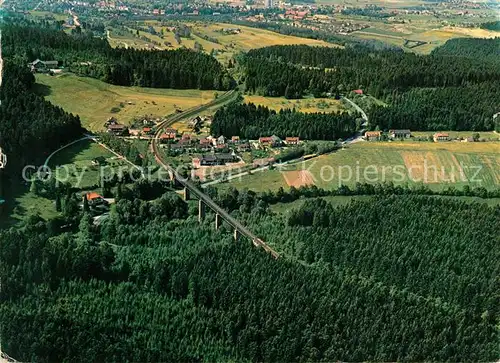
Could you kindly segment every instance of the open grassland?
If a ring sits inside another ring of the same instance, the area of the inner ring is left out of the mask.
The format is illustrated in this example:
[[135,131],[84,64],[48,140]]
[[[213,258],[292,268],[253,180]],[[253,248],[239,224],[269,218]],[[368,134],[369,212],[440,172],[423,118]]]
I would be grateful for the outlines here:
[[244,102],[253,103],[256,105],[261,105],[277,111],[284,109],[294,109],[297,111],[308,113],[317,112],[333,112],[345,110],[342,101],[328,98],[307,98],[294,100],[290,100],[283,97],[268,97],[252,95],[244,95]]
[[[147,32],[139,31],[139,37],[135,36],[136,31],[131,28],[127,28],[128,32],[122,32],[118,35],[111,31],[108,38],[112,46],[127,46],[144,49],[148,47],[148,43],[140,39],[140,37],[145,37],[159,44],[150,47],[162,49],[174,49],[182,47],[193,49],[196,43],[200,43],[206,53],[210,53],[213,49],[216,53],[216,58],[225,63],[236,53],[262,47],[277,45],[303,44],[315,46],[339,46],[339,45],[317,40],[285,35],[266,30],[231,24],[219,23],[193,22],[186,22],[185,24],[191,27],[192,31],[189,38],[182,37],[180,44],[175,40],[174,33],[167,26],[163,26],[159,21],[145,21],[145,25],[153,27],[157,33],[163,32],[163,38],[157,35],[153,35]],[[237,34],[229,34],[222,31],[225,28],[240,29],[241,32]],[[214,41],[209,40],[205,37],[216,40]]]
[[[125,172],[129,170],[129,164],[128,164],[100,145],[89,140],[84,140],[62,150],[58,153],[54,155],[50,161],[49,166],[56,174],[56,178],[63,182],[69,182],[72,186],[86,190],[94,190],[99,184],[100,167],[106,175],[112,171],[117,172],[121,166]],[[106,160],[106,164],[101,166],[93,165],[92,160],[101,156]]]
[[64,74],[60,76],[51,76],[38,74],[36,78],[39,91],[46,96],[47,100],[69,112],[80,116],[83,126],[92,131],[102,131],[106,120],[114,116],[120,123],[130,124],[135,117],[147,115],[162,117],[174,113],[177,107],[183,110],[209,102],[214,98],[214,91],[161,89],[114,86],[95,79],[79,77],[71,74]]
[[308,161],[286,166],[280,170],[263,171],[227,183],[223,187],[231,186],[261,191],[269,189],[276,190],[280,187],[288,188],[290,171],[307,170],[314,184],[325,189],[338,188],[341,184],[353,186],[358,182],[376,183],[391,182],[397,185],[425,185],[434,190],[438,190],[451,186],[460,188],[466,185],[473,187],[481,186],[489,189],[500,188],[500,142],[466,143],[452,142],[442,143],[420,142],[360,142],[328,155],[324,155]]

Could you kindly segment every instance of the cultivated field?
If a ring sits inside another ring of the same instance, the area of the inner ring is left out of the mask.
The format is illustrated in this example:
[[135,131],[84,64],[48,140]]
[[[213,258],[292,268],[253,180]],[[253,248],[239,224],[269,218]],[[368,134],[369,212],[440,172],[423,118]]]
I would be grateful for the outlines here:
[[210,102],[214,97],[214,91],[160,89],[114,86],[95,79],[79,77],[69,74],[65,74],[58,76],[52,76],[37,74],[38,90],[45,95],[47,100],[69,112],[80,116],[83,126],[92,131],[98,131],[103,130],[105,121],[111,117],[115,117],[120,123],[129,124],[135,117],[147,115],[162,117],[174,113],[177,107],[183,110],[202,104]]
[[500,187],[500,143],[496,142],[465,143],[455,142],[439,143],[423,142],[360,142],[349,146],[342,150],[297,164],[287,166],[280,170],[274,170],[261,172],[232,181],[228,184],[238,188],[247,188],[259,191],[270,189],[275,190],[281,187],[287,188],[289,181],[288,172],[293,171],[308,170],[308,181],[311,177],[315,185],[327,189],[336,188],[342,184],[353,186],[358,182],[364,182],[373,183],[391,181],[396,184],[421,185],[426,185],[432,189],[442,189],[443,187],[454,186],[458,188],[468,185],[473,187],[480,186],[491,189]]
[[284,109],[296,109],[297,111],[309,113],[314,112],[332,112],[345,110],[345,108],[340,100],[338,100],[327,98],[307,98],[294,100],[290,100],[283,97],[268,97],[252,95],[244,95],[244,101],[253,103],[256,105],[261,105],[277,111]]

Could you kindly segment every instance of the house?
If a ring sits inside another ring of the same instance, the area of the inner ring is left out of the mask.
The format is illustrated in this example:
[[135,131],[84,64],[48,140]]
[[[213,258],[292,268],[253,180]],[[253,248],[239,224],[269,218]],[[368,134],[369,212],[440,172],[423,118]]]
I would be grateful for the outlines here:
[[43,61],[39,59],[38,59],[33,62],[29,64],[30,68],[32,72],[47,72],[52,69],[57,69],[58,67],[58,61]]
[[238,136],[232,136],[231,141],[233,143],[239,143],[240,141],[240,137]]
[[106,202],[102,196],[97,193],[94,192],[90,192],[85,195],[85,197],[87,200],[90,206],[93,206],[101,204],[105,204]]
[[168,137],[175,138],[177,137],[177,130],[173,128],[166,128],[164,132],[166,134],[170,136]]
[[227,140],[224,136],[219,136],[216,140],[216,144],[219,146],[220,145],[225,145]]
[[299,141],[299,137],[286,137],[285,140],[285,144],[288,145],[298,145],[300,140]]
[[235,155],[227,153],[223,153],[219,154],[212,154],[202,155],[192,159],[193,167],[198,168],[202,166],[211,166],[224,165],[229,162],[233,162],[237,161],[237,157]]
[[434,142],[447,141],[449,141],[449,135],[446,133],[435,133],[433,136],[433,138]]
[[357,90],[353,90],[353,93],[360,95],[363,95],[363,90],[361,89],[355,89]]
[[239,152],[243,152],[251,150],[251,145],[249,143],[245,142],[244,143],[240,143],[237,147],[237,151]]
[[143,134],[148,135],[152,133],[152,131],[153,133],[152,128],[148,127],[143,127],[142,132]]
[[201,138],[199,141],[199,148],[202,149],[206,150],[211,149],[212,144],[211,140],[210,140],[206,138]]
[[402,130],[389,130],[389,137],[392,139],[402,139],[409,138],[411,137],[411,133],[410,130],[404,129]]
[[280,145],[281,143],[281,139],[278,137],[274,135],[270,137],[260,137],[259,140],[259,144],[263,145],[261,146],[266,146],[275,147]]
[[139,129],[129,129],[129,135],[132,136],[139,136],[141,132],[141,130]]
[[369,141],[376,140],[380,140],[381,136],[381,131],[367,131],[364,136],[365,138],[365,140]]
[[127,129],[125,125],[119,124],[112,124],[110,125],[109,125],[107,130],[109,134],[110,133],[117,135],[123,135]]

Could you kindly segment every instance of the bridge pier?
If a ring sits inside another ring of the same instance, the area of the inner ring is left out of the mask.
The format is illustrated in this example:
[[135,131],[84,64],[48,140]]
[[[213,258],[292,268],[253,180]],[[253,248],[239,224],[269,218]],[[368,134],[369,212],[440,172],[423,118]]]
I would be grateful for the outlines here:
[[188,188],[184,187],[183,191],[182,192],[182,197],[184,201],[186,201],[190,200],[190,192]]
[[237,241],[238,243],[240,236],[240,231],[239,233],[238,228],[237,230],[235,227],[233,236],[236,243]]
[[222,223],[222,219],[220,215],[221,214],[216,213],[215,220],[215,229],[217,230],[221,227]]
[[199,203],[199,209],[198,220],[201,224],[204,219],[206,214],[206,209],[205,205],[200,198]]

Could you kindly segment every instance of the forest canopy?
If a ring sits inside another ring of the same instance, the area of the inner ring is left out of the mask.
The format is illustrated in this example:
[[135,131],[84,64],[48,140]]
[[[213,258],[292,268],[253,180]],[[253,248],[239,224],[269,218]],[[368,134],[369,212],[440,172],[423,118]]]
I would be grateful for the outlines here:
[[92,77],[115,85],[163,88],[176,88],[187,89],[191,88],[227,90],[234,86],[234,81],[220,63],[214,58],[206,54],[186,49],[170,50],[139,50],[131,48],[112,48],[106,40],[95,37],[91,33],[67,34],[63,31],[42,23],[27,23],[23,24],[7,24],[2,28],[3,50],[5,55],[23,57],[27,63],[37,59],[46,60],[55,60],[70,71],[82,76]]
[[292,110],[282,110],[278,112],[263,106],[256,106],[252,103],[244,104],[233,102],[227,106],[220,109],[215,113],[211,126],[211,134],[215,136],[223,135],[227,137],[238,136],[247,139],[256,139],[260,137],[273,135],[283,138],[292,136],[312,140],[333,140],[344,139],[353,135],[358,129],[357,117],[346,112],[328,113],[303,113]]
[[247,208],[232,212],[288,257],[275,260],[245,240],[235,243],[226,227],[216,231],[212,227],[214,216],[209,214],[205,223],[198,225],[196,212],[186,214],[186,205],[178,196],[166,194],[155,202],[121,198],[108,221],[97,227],[84,213],[78,227],[68,232],[57,231],[48,222],[35,218],[28,220],[22,230],[0,231],[0,276],[2,283],[0,306],[2,346],[11,355],[22,361],[108,361],[180,361],[203,360],[297,361],[310,360],[337,361],[492,361],[498,358],[498,311],[496,267],[499,258],[497,228],[500,216],[498,208],[418,196],[377,197],[373,200],[335,208],[321,199],[309,200],[286,216],[272,215],[262,203],[246,192],[235,195],[231,192],[218,197],[221,204],[235,197]]

